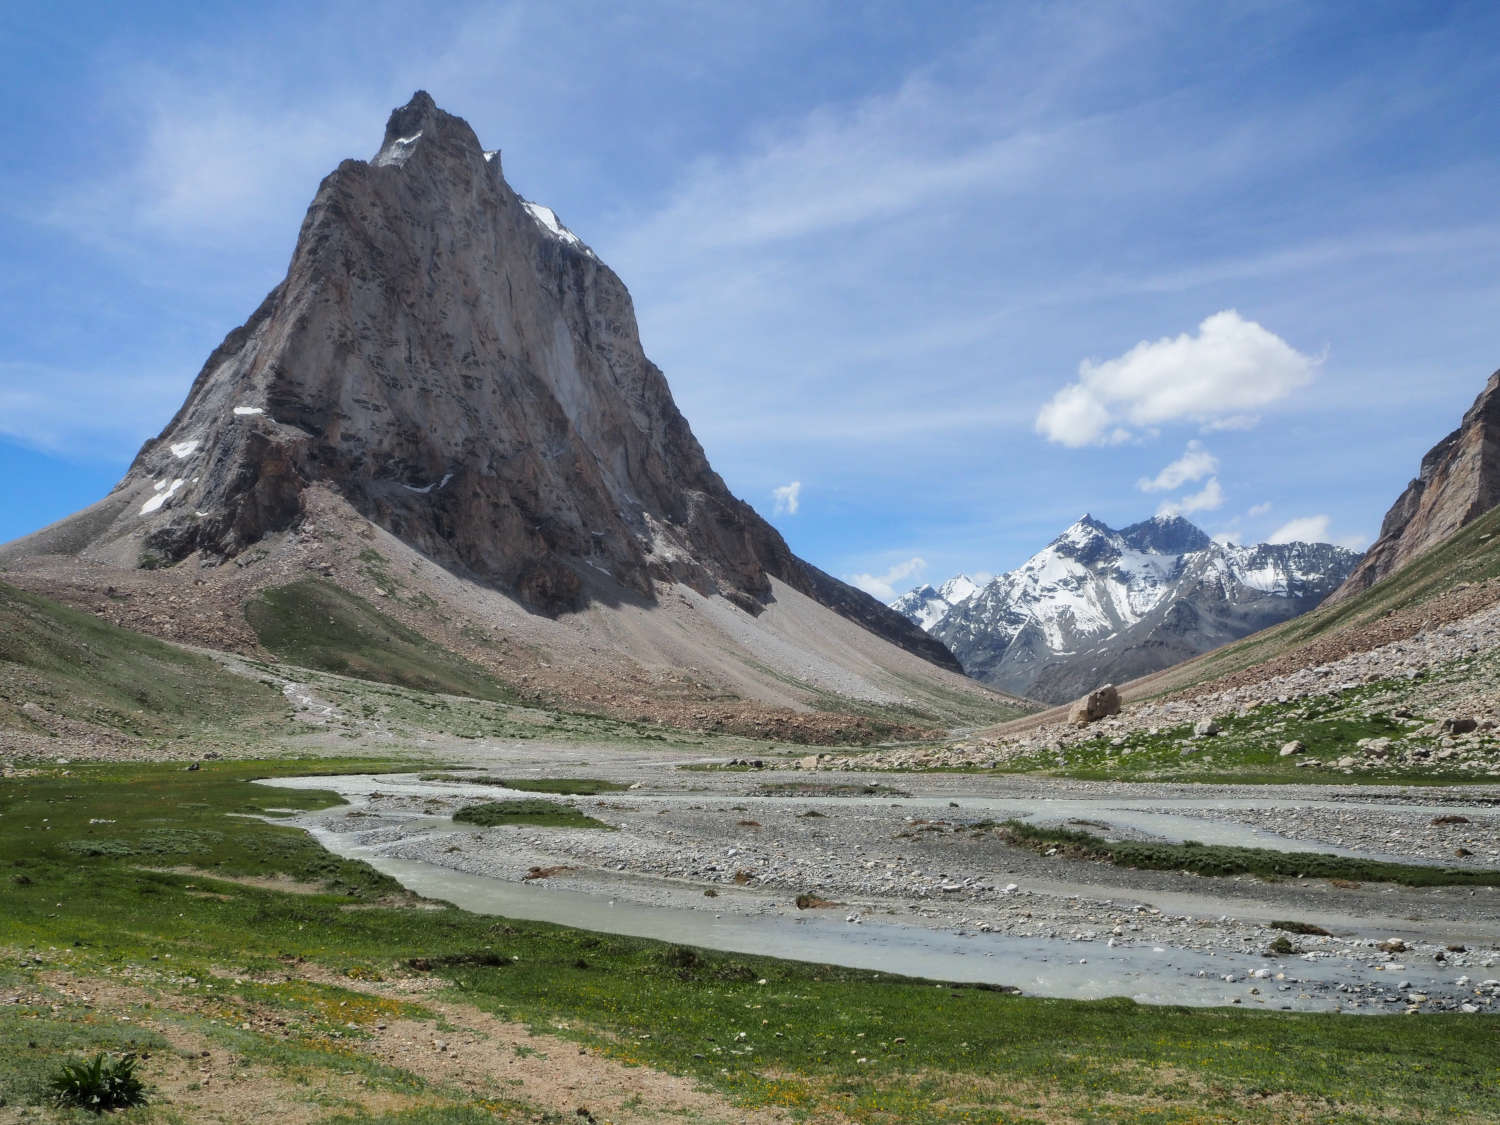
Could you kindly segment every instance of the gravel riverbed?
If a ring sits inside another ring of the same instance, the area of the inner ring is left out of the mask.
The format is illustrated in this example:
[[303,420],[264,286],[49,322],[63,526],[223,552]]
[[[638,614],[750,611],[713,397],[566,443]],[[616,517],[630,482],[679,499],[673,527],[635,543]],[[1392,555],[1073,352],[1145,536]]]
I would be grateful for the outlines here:
[[[650,936],[1013,986],[1030,993],[1083,996],[1130,995],[1142,1000],[1365,1012],[1404,1010],[1500,1011],[1500,888],[1416,888],[1130,870],[1017,849],[976,825],[1014,817],[1122,836],[1279,846],[1448,863],[1457,841],[1468,841],[1471,865],[1496,866],[1500,789],[1380,789],[1319,785],[1270,787],[1095,783],[1012,776],[808,774],[787,769],[748,773],[683,771],[635,752],[597,753],[584,765],[560,768],[543,748],[495,746],[476,751],[476,760],[516,777],[576,774],[617,780],[637,787],[602,797],[560,797],[614,829],[473,828],[450,820],[456,808],[482,800],[535,796],[485,785],[421,780],[415,775],[309,779],[299,784],[341,792],[351,804],[298,819],[335,851],[404,866],[402,872],[468,880],[442,895],[465,905],[632,933],[618,918],[627,908],[655,912]],[[1327,934],[1290,933],[1272,922],[1303,922]],[[736,936],[716,941],[716,928],[732,925]],[[486,888],[505,892],[486,907]],[[1434,826],[1436,815],[1465,818]]]

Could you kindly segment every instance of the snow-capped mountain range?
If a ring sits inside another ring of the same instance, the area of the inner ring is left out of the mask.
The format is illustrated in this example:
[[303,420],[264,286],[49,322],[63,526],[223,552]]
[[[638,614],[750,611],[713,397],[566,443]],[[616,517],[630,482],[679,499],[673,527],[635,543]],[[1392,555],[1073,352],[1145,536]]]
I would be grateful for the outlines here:
[[1237,546],[1218,543],[1182,517],[1157,517],[1116,531],[1087,514],[1020,567],[981,586],[962,574],[936,587],[919,586],[890,605],[949,646],[970,675],[993,686],[1044,701],[1062,703],[1106,682],[1118,683],[1155,671],[1310,610],[1341,584],[1360,560],[1358,554],[1330,544],[1290,543]]

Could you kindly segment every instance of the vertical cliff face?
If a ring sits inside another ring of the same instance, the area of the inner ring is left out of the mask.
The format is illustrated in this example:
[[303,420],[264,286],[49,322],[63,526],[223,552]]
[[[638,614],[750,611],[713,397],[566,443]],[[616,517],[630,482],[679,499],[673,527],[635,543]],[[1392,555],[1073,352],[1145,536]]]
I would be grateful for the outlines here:
[[11,549],[70,551],[119,565],[169,564],[193,554],[220,560],[301,519],[304,491],[314,482],[332,486],[365,516],[441,563],[512,593],[539,613],[562,613],[595,599],[653,598],[656,582],[682,582],[755,611],[775,576],[911,651],[956,668],[947,651],[888,608],[797,560],[774,529],[728,491],[678,410],[662,374],[642,351],[630,296],[620,279],[548,208],[521,199],[504,180],[499,152],[485,152],[470,127],[421,92],[391,115],[380,150],[370,162],[347,160],[322,182],[305,218],[286,278],[209,358],[178,413],[105,501]]
[[1363,591],[1500,503],[1500,370],[1493,374],[1457,428],[1423,456],[1418,474],[1384,517],[1379,538],[1366,553],[1360,565],[1329,601],[1334,601]]

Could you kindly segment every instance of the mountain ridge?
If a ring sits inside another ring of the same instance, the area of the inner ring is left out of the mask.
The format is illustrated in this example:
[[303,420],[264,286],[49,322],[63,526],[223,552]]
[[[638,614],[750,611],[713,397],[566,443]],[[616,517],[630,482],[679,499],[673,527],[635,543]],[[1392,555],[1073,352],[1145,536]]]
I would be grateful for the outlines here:
[[1183,517],[1155,517],[1116,531],[1087,513],[1018,568],[957,599],[949,600],[929,585],[897,598],[891,605],[947,643],[970,675],[998,688],[1047,702],[1064,702],[1106,682],[1122,682],[1163,668],[1312,608],[1344,581],[1359,556],[1330,544],[1262,544],[1246,547],[1219,544]]

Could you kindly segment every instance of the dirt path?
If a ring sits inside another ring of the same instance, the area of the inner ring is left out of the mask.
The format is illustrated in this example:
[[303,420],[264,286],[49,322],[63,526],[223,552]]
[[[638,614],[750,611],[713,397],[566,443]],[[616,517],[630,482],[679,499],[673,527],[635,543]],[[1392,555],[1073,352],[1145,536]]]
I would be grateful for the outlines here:
[[[734,1105],[688,1078],[607,1057],[561,1037],[535,1034],[523,1024],[502,1020],[469,1006],[434,998],[443,981],[420,977],[381,982],[359,982],[328,976],[326,982],[387,999],[418,1000],[439,1017],[437,1021],[408,1019],[390,1022],[361,1048],[383,1063],[405,1069],[429,1081],[452,1085],[477,1097],[497,1094],[521,1099],[580,1120],[645,1125],[669,1118],[690,1122],[759,1125],[784,1125],[794,1118],[778,1110],[754,1110]],[[306,979],[319,980],[324,974],[309,968]]]
[[[361,1026],[370,1036],[342,1039],[340,1049],[421,1079],[430,1088],[420,1093],[393,1092],[354,1073],[325,1068],[315,1075],[246,1058],[186,1024],[192,1017],[224,1020],[274,1041],[285,1036],[289,1013],[268,1005],[235,1000],[231,1017],[223,1001],[117,979],[50,972],[40,978],[52,996],[88,1006],[91,1021],[125,1021],[166,1038],[172,1047],[145,1055],[139,1071],[154,1091],[152,1105],[175,1110],[194,1122],[275,1122],[279,1125],[300,1125],[322,1119],[339,1107],[378,1114],[457,1100],[513,1113],[520,1105],[544,1122],[562,1119],[606,1125],[642,1125],[667,1120],[714,1125],[789,1125],[793,1118],[781,1110],[741,1108],[692,1079],[603,1055],[559,1036],[535,1034],[527,1027],[440,997],[445,982],[426,976],[376,982],[351,980],[311,965],[298,965],[273,983],[297,979],[357,992],[383,1000],[419,1004],[432,1018],[393,1018]],[[31,1119],[21,1107],[0,1108],[0,1125]],[[49,1001],[38,995],[22,998],[40,1005]]]

